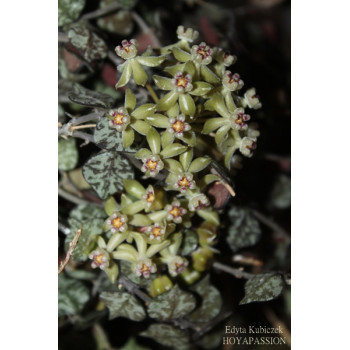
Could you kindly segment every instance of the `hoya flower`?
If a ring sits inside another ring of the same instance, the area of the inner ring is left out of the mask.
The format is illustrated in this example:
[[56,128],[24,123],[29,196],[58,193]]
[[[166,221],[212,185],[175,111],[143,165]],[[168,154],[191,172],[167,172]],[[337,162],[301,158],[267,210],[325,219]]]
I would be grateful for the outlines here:
[[126,215],[122,214],[118,211],[115,211],[110,217],[106,219],[105,223],[105,227],[111,231],[112,233],[121,232],[125,232],[128,228],[128,227],[127,223],[128,219]]
[[241,80],[240,75],[236,73],[235,74],[231,74],[233,73],[229,71],[225,71],[222,81],[223,86],[230,91],[236,91],[242,88],[244,84],[243,80]]
[[203,42],[198,45],[193,45],[191,48],[191,53],[193,61],[203,65],[207,65],[211,63],[212,61],[212,56],[213,50],[204,42]]
[[194,212],[210,205],[210,202],[208,198],[204,194],[200,193],[193,196],[189,199],[188,206],[189,210]]
[[115,49],[116,54],[120,57],[126,60],[123,64],[118,66],[118,70],[122,72],[120,79],[116,85],[116,89],[117,88],[124,86],[128,83],[132,75],[136,84],[144,86],[147,81],[147,74],[142,66],[154,67],[158,66],[165,60],[166,56],[137,56],[138,52],[138,42],[134,39],[129,40],[131,41],[123,40],[121,45],[117,46]]
[[170,275],[174,277],[183,272],[188,265],[188,260],[180,256],[174,256],[168,263],[168,268]]
[[198,38],[199,34],[199,32],[190,28],[185,28],[184,26],[180,25],[178,27],[176,32],[179,40],[182,40],[188,42],[192,42]]
[[164,237],[166,232],[166,228],[162,225],[159,223],[155,223],[155,224],[148,227],[147,228],[147,233],[148,233],[151,240],[155,240],[159,241],[163,240]]
[[240,147],[239,149],[241,153],[245,156],[250,157],[252,157],[253,153],[257,146],[256,145],[256,138],[244,137],[243,138],[241,141]]
[[226,67],[228,67],[235,63],[237,59],[237,57],[231,54],[230,53],[230,52],[222,50],[221,48],[216,48],[216,50],[214,50],[213,56],[217,62],[221,64]]
[[130,123],[130,117],[126,108],[122,107],[121,107],[116,110],[111,110],[107,113],[107,117],[109,120],[109,127],[115,129],[120,132],[124,131],[126,128]]
[[181,139],[183,136],[184,132],[188,131],[192,128],[191,127],[188,123],[185,122],[186,119],[184,115],[180,115],[176,117],[169,118],[169,122],[170,126],[166,129],[169,133],[174,134],[175,137]]
[[148,210],[149,210],[153,203],[155,199],[155,192],[153,186],[149,185],[145,191],[142,195],[142,199],[145,203],[145,209]]
[[143,172],[147,175],[153,177],[157,175],[164,167],[164,164],[161,159],[159,155],[150,155],[142,158],[143,166],[142,164],[141,171]]
[[216,94],[212,99],[206,102],[205,107],[210,110],[215,110],[223,118],[211,118],[204,124],[202,133],[207,134],[217,129],[215,136],[216,143],[220,146],[222,142],[226,139],[228,135],[228,131],[231,129],[240,131],[241,130],[247,130],[248,128],[247,121],[250,120],[250,116],[246,114],[243,108],[237,108],[233,105],[230,104],[226,105],[221,95]]
[[255,87],[250,89],[245,92],[243,101],[244,106],[248,106],[248,107],[253,109],[257,109],[261,108],[262,105],[260,101],[259,97],[256,93]]
[[103,249],[96,249],[89,254],[89,259],[93,260],[92,265],[91,263],[92,268],[96,268],[98,267],[102,270],[104,270],[108,268],[110,263],[110,258],[108,252]]
[[195,188],[196,188],[196,184],[194,180],[193,179],[193,174],[188,172],[186,173],[182,173],[177,175],[176,181],[173,184],[173,188],[180,191],[182,193],[186,192],[187,190],[191,190]]
[[153,263],[151,259],[147,259],[147,258],[137,262],[134,266],[134,271],[136,275],[136,276],[140,277],[143,276],[143,277],[148,279],[149,278],[151,273],[155,273],[157,270],[157,266]]
[[[193,99],[190,95],[198,96],[202,96],[207,94],[211,91],[212,87],[210,84],[202,81],[197,81],[192,84],[192,74],[180,71],[176,71],[172,79],[156,75],[152,76],[157,87],[162,90],[170,91],[161,98],[157,103],[157,111],[164,111],[168,110],[178,102],[182,113],[186,115],[194,115],[196,107]],[[192,72],[195,73],[195,68],[193,67]]]
[[181,203],[177,200],[176,200],[172,202],[172,203],[165,206],[165,211],[166,209],[167,213],[166,219],[169,221],[172,221],[178,224],[182,222],[182,216],[186,214],[187,212],[187,210],[181,207]]

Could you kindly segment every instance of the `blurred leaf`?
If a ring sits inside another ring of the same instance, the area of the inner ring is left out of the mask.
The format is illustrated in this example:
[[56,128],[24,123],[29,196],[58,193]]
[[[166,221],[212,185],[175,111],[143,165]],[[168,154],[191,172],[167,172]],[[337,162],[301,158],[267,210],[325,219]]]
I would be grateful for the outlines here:
[[148,329],[139,335],[150,338],[163,345],[166,346],[172,347],[177,350],[184,350],[189,349],[189,339],[185,331],[179,329],[169,325],[163,324],[151,324]]
[[161,320],[169,320],[179,318],[184,316],[190,312],[194,309],[196,305],[196,301],[194,296],[190,293],[181,290],[176,284],[171,290],[160,295],[156,297],[149,303],[148,308],[148,313],[150,317]]
[[217,316],[220,312],[222,305],[222,299],[219,291],[215,287],[210,284],[209,275],[207,275],[204,279],[194,285],[190,289],[193,291],[198,293],[202,298],[202,303],[198,309],[193,312],[187,317],[190,321],[197,322],[206,322],[212,319]]
[[58,0],[58,26],[62,26],[73,22],[78,19],[79,16],[85,5],[85,0]]
[[131,337],[128,341],[123,347],[119,348],[121,350],[151,350],[151,349],[147,347],[147,348],[140,345],[136,342],[135,338]]
[[83,176],[82,172],[82,168],[78,168],[73,170],[68,173],[69,178],[74,185],[80,190],[92,189],[91,188],[91,187],[86,181]]
[[104,41],[88,28],[81,25],[76,25],[68,31],[68,37],[72,45],[77,48],[87,62],[91,62],[95,60],[102,60],[107,56],[108,48]]
[[67,277],[63,274],[58,275],[58,315],[71,315],[78,314],[83,308],[86,303],[89,299],[89,290],[83,283],[73,279]]
[[122,9],[126,10],[130,10],[131,9],[137,4],[138,0],[118,0],[119,3]]
[[95,271],[80,270],[76,269],[74,270],[67,268],[65,270],[66,275],[69,277],[80,280],[91,280],[96,279],[97,275]]
[[180,254],[181,256],[185,256],[188,255],[196,249],[198,245],[198,238],[196,233],[190,230],[186,230],[183,234],[183,239],[181,247]]
[[106,218],[106,214],[103,208],[98,207],[92,204],[81,204],[77,206],[69,213],[70,218],[77,219],[75,220],[81,221],[98,218],[102,218],[102,219]]
[[257,275],[246,282],[245,287],[245,294],[244,298],[240,301],[240,305],[249,303],[253,302],[257,302],[268,301],[277,298],[281,293],[283,289],[284,285],[282,277],[273,273],[269,273],[267,274],[263,274]]
[[110,150],[120,151],[124,151],[123,140],[123,133],[118,131],[114,128],[109,128],[109,119],[106,117],[102,117],[97,124],[95,128],[94,135],[94,140],[97,145],[102,148]]
[[78,152],[76,144],[76,140],[74,138],[70,138],[66,139],[60,138],[58,141],[58,168],[59,170],[66,171],[71,170],[75,168],[78,162]]
[[209,350],[218,348],[223,342],[224,332],[223,328],[218,330],[207,333],[202,337],[200,338],[199,345],[203,348]]
[[113,104],[115,99],[109,95],[87,89],[82,86],[78,84],[73,84],[73,90],[68,93],[68,96],[71,101],[76,103],[80,105],[91,107],[110,108]]
[[100,300],[101,298],[109,309],[109,321],[117,317],[125,317],[134,321],[142,321],[146,317],[146,313],[139,301],[133,296],[127,292],[102,292],[100,295]]
[[65,250],[68,251],[69,249],[69,244],[73,239],[77,230],[82,228],[82,232],[80,236],[77,244],[72,255],[72,260],[81,262],[87,260],[89,254],[93,248],[95,241],[95,236],[101,234],[103,230],[104,219],[100,218],[94,218],[89,220],[81,221],[72,218],[68,220],[71,230],[70,234],[66,236],[65,243]]
[[122,191],[124,187],[123,179],[130,179],[134,177],[133,169],[127,159],[115,152],[104,152],[90,158],[87,163],[83,167],[83,174],[86,180],[93,188],[97,193],[101,199],[106,199],[111,195],[119,191]]
[[286,209],[290,207],[291,203],[291,180],[288,176],[281,174],[277,179],[271,192],[269,201],[271,205],[275,208],[280,209]]
[[252,215],[248,209],[245,209],[236,207],[232,207],[228,213],[228,215],[232,223],[228,230],[228,235],[226,240],[230,247],[233,252],[235,252],[242,248],[254,245],[258,242],[261,236],[261,231],[259,223],[257,219]]

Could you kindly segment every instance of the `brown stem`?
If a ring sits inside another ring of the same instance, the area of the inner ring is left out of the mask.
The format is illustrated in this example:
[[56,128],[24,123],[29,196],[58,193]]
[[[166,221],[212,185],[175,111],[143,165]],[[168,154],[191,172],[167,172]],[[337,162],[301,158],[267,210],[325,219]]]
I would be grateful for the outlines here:
[[69,249],[66,255],[66,257],[65,259],[61,264],[58,271],[58,274],[60,274],[68,263],[71,257],[78,242],[80,236],[82,232],[82,228],[80,227],[81,228],[77,230],[73,239],[69,244]]
[[242,271],[241,269],[234,268],[223,264],[219,262],[214,262],[213,265],[214,268],[228,273],[233,275],[237,278],[242,278],[249,279],[255,276],[254,274]]
[[147,306],[152,300],[152,298],[147,294],[141,291],[137,285],[130,280],[124,276],[120,276],[118,280],[118,282],[122,284],[126,289],[128,292],[137,296],[142,300],[144,301]]

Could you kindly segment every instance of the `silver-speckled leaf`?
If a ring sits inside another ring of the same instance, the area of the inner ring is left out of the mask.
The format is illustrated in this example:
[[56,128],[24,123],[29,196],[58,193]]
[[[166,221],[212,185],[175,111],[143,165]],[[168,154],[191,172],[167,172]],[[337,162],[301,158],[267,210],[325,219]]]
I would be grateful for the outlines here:
[[156,297],[149,303],[148,308],[148,313],[150,317],[160,320],[169,320],[178,318],[182,317],[186,315],[193,310],[196,306],[196,300],[193,294],[181,290],[176,284],[171,290]]
[[246,304],[254,302],[259,302],[272,300],[278,297],[281,293],[284,287],[284,283],[281,276],[273,273],[269,273],[267,274],[263,274],[257,275],[246,282],[245,287],[245,295],[239,304]]
[[103,208],[97,207],[96,205],[90,204],[81,204],[77,206],[69,213],[70,218],[77,219],[75,220],[82,221],[92,219],[100,218],[104,219],[107,216]]
[[225,238],[230,247],[233,252],[235,252],[242,248],[254,245],[258,242],[261,236],[261,231],[259,223],[256,218],[252,215],[248,209],[234,207],[229,210],[228,215],[232,223],[228,230],[228,236]]
[[113,104],[115,100],[114,98],[107,94],[102,93],[90,90],[85,88],[78,84],[73,85],[73,90],[68,93],[68,96],[71,101],[78,104],[90,107],[95,107],[110,108]]
[[85,5],[86,0],[58,0],[58,26],[62,26],[73,22],[78,19],[79,16]]
[[141,321],[146,318],[146,313],[140,302],[132,295],[126,292],[102,292],[100,295],[100,299],[103,300],[109,310],[109,319],[111,320],[118,317],[125,317],[134,321]]
[[163,345],[171,347],[177,350],[184,350],[189,349],[189,339],[185,331],[179,329],[169,325],[163,324],[151,324],[148,329],[139,335],[150,338]]
[[107,56],[108,48],[104,41],[88,28],[81,25],[76,25],[68,31],[68,37],[72,45],[77,48],[87,62],[91,62],[95,60],[102,60]]
[[66,171],[71,170],[75,168],[78,162],[78,152],[76,144],[76,140],[73,138],[64,139],[60,138],[58,141],[58,169],[64,171]]
[[79,313],[83,308],[86,303],[89,299],[89,290],[84,284],[79,281],[67,277],[63,274],[58,275],[58,315],[74,315]]
[[145,288],[149,288],[152,282],[155,277],[155,275],[151,275],[149,279],[139,277],[135,274],[132,268],[132,264],[130,262],[121,260],[122,261],[119,261],[121,275],[125,276],[133,282]]
[[95,128],[94,135],[94,140],[97,145],[102,148],[110,150],[120,151],[124,151],[123,142],[123,133],[118,131],[114,128],[109,128],[109,119],[106,117],[102,117],[97,124]]
[[193,291],[198,293],[202,298],[202,302],[199,308],[192,313],[187,317],[190,321],[197,322],[206,322],[212,319],[217,316],[220,312],[222,305],[222,299],[220,293],[214,286],[210,284],[209,275],[207,275],[204,279],[194,285],[190,289]]
[[180,255],[183,256],[189,255],[191,253],[197,248],[198,244],[198,237],[196,233],[190,230],[186,230],[183,234],[183,239],[180,251]]
[[274,208],[281,209],[285,209],[290,207],[291,203],[291,180],[288,176],[281,174],[277,179],[275,183],[271,192],[269,202]]
[[72,260],[82,262],[87,260],[89,254],[93,248],[96,241],[96,235],[103,233],[103,229],[104,219],[100,218],[92,218],[88,220],[81,221],[71,218],[68,220],[70,227],[70,233],[66,236],[65,243],[65,249],[67,252],[69,248],[69,244],[74,238],[75,234],[78,229],[82,228],[82,232],[80,236],[77,244],[72,255]]
[[124,188],[123,179],[132,179],[134,175],[133,169],[127,159],[115,152],[104,152],[90,158],[87,163],[83,167],[83,175],[86,180],[93,188],[97,193],[101,199],[106,199],[110,196],[123,189]]

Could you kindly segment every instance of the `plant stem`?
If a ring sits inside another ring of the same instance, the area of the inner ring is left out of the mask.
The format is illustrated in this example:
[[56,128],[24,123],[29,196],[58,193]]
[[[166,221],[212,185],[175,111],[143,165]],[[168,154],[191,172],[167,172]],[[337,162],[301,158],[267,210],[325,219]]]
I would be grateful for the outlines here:
[[81,204],[91,204],[91,203],[83,199],[81,199],[70,193],[66,191],[59,187],[58,188],[58,195],[67,200],[78,205]]
[[89,113],[89,114],[78,117],[75,117],[70,114],[66,112],[67,115],[72,118],[70,122],[71,125],[74,126],[82,124],[89,121],[96,120],[100,119],[105,113],[105,111],[97,111],[99,112]]
[[94,323],[92,331],[93,331],[93,335],[95,339],[96,343],[96,349],[99,350],[111,350],[113,349],[109,341],[106,333],[102,327],[98,323]]
[[78,129],[91,128],[97,127],[96,126],[96,124],[85,124],[87,125],[72,126],[71,125],[70,130],[73,131]]
[[118,1],[114,0],[113,3],[105,7],[97,9],[98,10],[93,11],[82,16],[79,20],[88,20],[93,19],[104,16],[113,12],[120,8],[120,3],[119,5]]
[[145,86],[150,94],[155,103],[156,103],[160,100],[159,99],[154,90],[148,81]]
[[152,300],[152,298],[147,294],[143,292],[139,289],[137,285],[130,280],[124,276],[120,276],[118,280],[118,282],[122,284],[126,289],[129,292],[137,296],[142,300],[144,301],[147,306]]
[[233,275],[237,278],[242,278],[249,279],[255,276],[254,274],[242,271],[242,270],[225,265],[219,262],[214,262],[213,265],[214,268],[228,273]]
[[151,43],[153,48],[159,48],[162,46],[161,45],[158,39],[155,35],[151,28],[147,25],[145,21],[134,11],[132,11],[131,14],[133,18],[137,23],[141,29],[143,33],[144,34],[149,36]]

